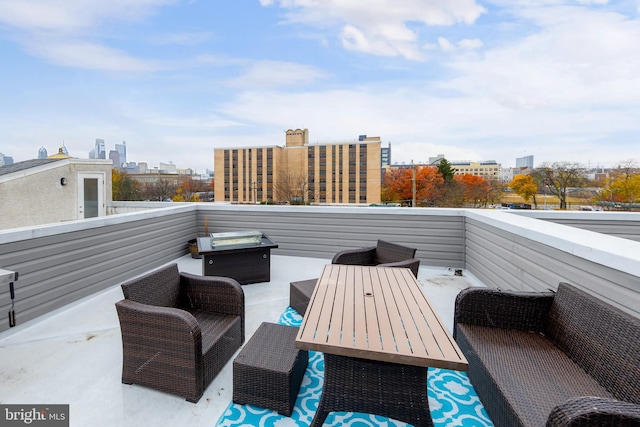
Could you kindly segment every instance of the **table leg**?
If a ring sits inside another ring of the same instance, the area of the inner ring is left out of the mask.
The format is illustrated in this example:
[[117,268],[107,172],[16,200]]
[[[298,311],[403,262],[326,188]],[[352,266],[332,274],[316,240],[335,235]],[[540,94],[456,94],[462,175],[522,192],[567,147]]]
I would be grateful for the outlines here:
[[408,365],[381,362],[324,353],[325,372],[323,389],[317,412],[310,427],[320,427],[330,412],[357,412],[380,415],[417,426],[433,427],[427,396],[427,368]]

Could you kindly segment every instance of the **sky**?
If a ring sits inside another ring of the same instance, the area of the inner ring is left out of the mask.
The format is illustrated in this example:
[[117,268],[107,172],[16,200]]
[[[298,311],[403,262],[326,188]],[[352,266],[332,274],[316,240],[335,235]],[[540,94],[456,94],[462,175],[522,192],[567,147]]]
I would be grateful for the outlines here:
[[53,155],[63,143],[73,157],[88,158],[97,137],[105,140],[107,152],[126,140],[128,162],[146,162],[152,167],[166,162],[201,173],[213,168],[214,148],[284,145],[287,129],[308,129],[310,143],[355,141],[359,135],[380,136],[383,148],[391,144],[392,163],[422,163],[442,153],[448,160],[494,161],[513,168],[517,157],[533,155],[536,167],[544,162],[569,161],[592,167],[613,167],[627,160],[640,161],[640,0],[60,0],[0,0],[0,152],[17,162],[35,158],[42,145]]

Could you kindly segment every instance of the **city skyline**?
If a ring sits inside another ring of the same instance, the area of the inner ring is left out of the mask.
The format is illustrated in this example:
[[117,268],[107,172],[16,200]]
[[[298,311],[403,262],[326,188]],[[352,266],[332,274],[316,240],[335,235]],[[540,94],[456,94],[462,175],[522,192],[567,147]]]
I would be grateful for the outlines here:
[[215,147],[284,145],[284,130],[308,127],[311,141],[354,140],[361,134],[380,136],[384,147],[391,142],[393,163],[423,162],[443,152],[448,159],[494,160],[506,167],[514,166],[516,158],[534,155],[536,162],[575,161],[590,167],[612,167],[627,159],[640,160],[640,44],[639,1],[574,0],[508,2],[503,0],[446,2],[422,0],[316,2],[261,0],[243,2],[158,0],[105,2],[95,0],[57,2],[0,0],[0,47],[3,52],[3,78],[0,83],[4,101],[0,107],[0,151],[17,162],[35,158],[41,145],[54,152],[63,140],[71,155],[83,158],[96,137],[111,145],[127,140],[127,161],[157,164],[170,162],[201,173],[212,168]]

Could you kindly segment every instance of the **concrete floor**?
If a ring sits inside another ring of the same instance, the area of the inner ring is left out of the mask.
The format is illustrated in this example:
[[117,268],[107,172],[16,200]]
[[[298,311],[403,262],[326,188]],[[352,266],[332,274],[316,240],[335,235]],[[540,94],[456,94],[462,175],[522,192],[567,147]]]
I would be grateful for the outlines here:
[[[70,404],[70,425],[79,427],[124,426],[213,426],[232,400],[232,362],[228,363],[220,374],[209,386],[198,404],[190,403],[179,397],[138,386],[121,384],[122,351],[119,324],[114,304],[123,297],[120,287],[116,286],[43,317],[0,334],[0,404]],[[262,321],[276,322],[288,303],[290,282],[318,277],[322,267],[331,260],[274,255],[272,259],[271,282],[244,286],[246,308],[246,333],[247,341]],[[471,277],[454,276],[451,269],[421,267],[418,278],[429,298],[445,323],[452,330],[454,298],[460,290],[471,285],[481,285]],[[176,261],[181,271],[201,274],[201,261],[185,256]]]

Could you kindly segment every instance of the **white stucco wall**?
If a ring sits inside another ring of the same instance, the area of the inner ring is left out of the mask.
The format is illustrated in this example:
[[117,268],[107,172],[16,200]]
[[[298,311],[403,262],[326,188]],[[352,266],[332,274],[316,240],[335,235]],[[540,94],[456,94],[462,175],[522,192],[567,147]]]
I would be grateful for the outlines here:
[[[99,173],[104,175],[104,197],[102,201],[104,206],[112,200],[111,178],[112,162],[108,160],[65,159],[9,174],[0,176],[0,229],[6,229],[77,220],[78,216],[78,178],[80,173]],[[61,182],[61,178],[66,178],[67,184],[63,186]]]

